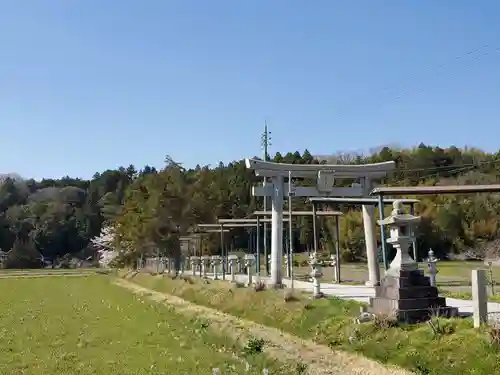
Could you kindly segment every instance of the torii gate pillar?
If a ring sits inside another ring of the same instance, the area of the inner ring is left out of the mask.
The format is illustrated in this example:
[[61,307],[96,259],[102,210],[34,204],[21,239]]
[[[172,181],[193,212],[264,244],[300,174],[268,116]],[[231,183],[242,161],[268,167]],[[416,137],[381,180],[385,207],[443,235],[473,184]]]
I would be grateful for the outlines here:
[[276,176],[271,179],[273,192],[271,199],[271,208],[272,212],[271,221],[272,222],[271,229],[271,263],[270,267],[271,285],[275,287],[281,286],[282,282],[282,270],[283,248],[283,244],[282,240],[283,234],[283,189],[284,185],[282,176]]

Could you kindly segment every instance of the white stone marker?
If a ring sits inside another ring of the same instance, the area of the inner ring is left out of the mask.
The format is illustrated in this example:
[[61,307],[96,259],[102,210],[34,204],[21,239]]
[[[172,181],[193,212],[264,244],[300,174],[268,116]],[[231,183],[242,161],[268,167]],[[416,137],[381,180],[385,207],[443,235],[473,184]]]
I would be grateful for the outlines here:
[[427,263],[429,272],[431,286],[436,286],[436,276],[438,272],[437,267],[438,258],[435,258],[434,253],[432,249],[430,249],[428,253]]
[[247,275],[248,277],[247,286],[251,286],[252,284],[252,275],[253,267],[252,267],[255,261],[255,255],[253,254],[246,254],[244,257],[245,265],[247,269]]
[[222,260],[220,255],[213,255],[211,258],[211,260],[213,268],[214,280],[218,280],[219,278],[219,266]]
[[235,273],[235,269],[236,265],[239,260],[238,256],[236,255],[229,255],[228,258],[229,267],[231,276],[231,282],[234,283],[236,282]]
[[310,275],[312,279],[313,285],[313,298],[320,298],[323,296],[320,289],[320,283],[319,279],[322,275],[320,262],[319,262],[315,253],[311,253],[310,257],[309,262],[311,266],[311,271]]
[[201,267],[202,277],[203,279],[207,279],[207,269],[209,266],[209,265],[211,258],[210,256],[205,255],[201,257]]
[[481,269],[482,270],[472,270],[472,292],[473,314],[473,323],[475,328],[479,327],[483,324],[487,323],[488,314],[487,311],[487,292],[486,271]]
[[374,214],[375,207],[371,205],[363,205],[362,208],[363,223],[365,232],[365,240],[366,252],[368,267],[369,279],[366,283],[367,286],[376,286],[380,284],[380,272],[379,265],[377,257],[377,245],[375,233],[376,233],[375,217]]

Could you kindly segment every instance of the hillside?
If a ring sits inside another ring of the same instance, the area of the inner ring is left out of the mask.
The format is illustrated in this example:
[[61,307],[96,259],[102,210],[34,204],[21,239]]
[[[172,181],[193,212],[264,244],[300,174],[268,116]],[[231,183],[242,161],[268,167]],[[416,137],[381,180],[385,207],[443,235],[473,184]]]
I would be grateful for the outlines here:
[[[162,253],[176,247],[178,230],[183,234],[199,222],[213,223],[218,217],[243,217],[261,206],[250,194],[251,185],[261,182],[239,161],[212,168],[198,166],[194,169],[185,170],[170,160],[160,172],[148,166],[138,171],[134,166],[96,173],[93,179],[88,181],[66,177],[58,180],[26,181],[21,185],[7,177],[0,187],[0,248],[4,250],[14,249],[17,254],[34,254],[38,251],[46,258],[60,257],[67,253],[78,253],[87,248],[90,239],[98,235],[104,222],[118,226],[118,240],[122,248],[126,248],[131,261],[139,254],[155,251],[158,247]],[[498,223],[500,207],[499,197],[491,194],[465,197],[453,196],[424,198],[417,209],[425,217],[419,229],[419,250],[422,256],[431,248],[441,256],[445,253],[483,252],[499,235]],[[384,148],[369,156],[343,154],[336,159],[340,163],[368,163],[396,160],[397,171],[381,183],[389,185],[496,183],[500,175],[500,153],[491,154],[475,149],[441,148],[422,145],[409,150]],[[351,261],[362,260],[364,256],[362,220],[358,208],[338,207],[347,214],[341,221],[341,243],[343,259]],[[294,240],[296,251],[304,251],[312,247],[311,218],[299,218],[295,224]],[[307,151],[273,155],[272,161],[290,163],[321,163]],[[325,251],[331,251],[332,225],[328,220],[322,220],[320,239]],[[232,245],[236,248],[246,248],[249,242],[247,230],[242,229],[232,232]],[[218,235],[205,241],[206,251],[218,251]],[[293,209],[310,209],[305,203],[296,199]]]

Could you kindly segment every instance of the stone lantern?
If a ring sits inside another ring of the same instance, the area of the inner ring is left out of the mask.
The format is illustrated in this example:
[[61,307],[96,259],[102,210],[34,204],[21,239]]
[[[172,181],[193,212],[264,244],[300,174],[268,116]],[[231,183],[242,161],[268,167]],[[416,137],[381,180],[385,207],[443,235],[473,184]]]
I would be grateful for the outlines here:
[[236,269],[236,265],[239,260],[239,257],[236,255],[232,254],[227,257],[227,258],[229,265],[230,272],[231,278],[231,282],[234,283],[236,282],[235,273]]
[[196,276],[196,271],[200,264],[201,260],[201,258],[197,256],[191,256],[190,259],[192,274],[194,276]]
[[207,270],[209,266],[211,259],[211,257],[207,255],[203,255],[202,257],[201,255],[201,269],[202,277],[203,279],[207,279]]
[[221,265],[222,261],[222,257],[218,255],[214,255],[212,256],[211,257],[211,262],[213,269],[213,276],[214,280],[218,280],[219,278],[219,266]]
[[244,260],[247,271],[247,275],[248,279],[247,282],[247,286],[251,286],[253,282],[252,279],[252,265],[254,264],[255,260],[255,255],[253,254],[245,254],[244,256]]
[[313,298],[320,298],[324,296],[320,289],[320,278],[323,274],[321,270],[321,264],[317,257],[317,255],[314,251],[310,256],[309,259],[309,263],[311,267],[311,271],[310,275],[312,279],[313,287]]
[[457,308],[447,307],[445,298],[439,297],[437,288],[431,285],[429,277],[424,276],[423,271],[418,269],[417,264],[409,253],[410,246],[415,239],[413,230],[420,221],[421,217],[410,215],[403,212],[402,207],[402,202],[397,200],[393,204],[393,209],[390,216],[383,220],[379,220],[377,224],[389,226],[390,236],[386,241],[396,249],[396,254],[379,286],[375,287],[376,295],[370,302],[372,312],[378,314],[395,315],[399,321],[414,322],[428,319],[433,312],[439,313],[440,316],[454,316],[458,314]]

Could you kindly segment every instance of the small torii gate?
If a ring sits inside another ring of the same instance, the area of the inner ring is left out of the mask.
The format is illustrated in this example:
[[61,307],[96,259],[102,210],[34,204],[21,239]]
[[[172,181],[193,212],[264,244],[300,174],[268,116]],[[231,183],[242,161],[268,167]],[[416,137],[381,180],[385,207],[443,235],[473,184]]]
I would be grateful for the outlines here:
[[[230,232],[230,229],[239,228],[256,228],[256,247],[257,245],[256,252],[257,252],[256,257],[256,267],[259,267],[257,270],[258,274],[260,274],[260,228],[261,223],[265,223],[270,222],[270,219],[262,219],[243,218],[239,219],[218,219],[219,224],[197,224],[197,227],[202,228],[217,228],[210,231],[213,232],[220,232],[221,252],[221,256],[225,259],[227,258],[228,252],[225,248],[224,239],[224,233]],[[225,280],[225,276],[226,272],[225,267],[225,263],[223,262],[222,272],[223,280]],[[209,230],[205,230],[205,232],[209,232]]]
[[[380,204],[379,200],[375,198],[346,198],[324,197],[312,197],[307,200],[313,204],[313,208],[319,204],[332,205],[336,204],[337,205],[343,204],[369,206],[367,205],[377,206]],[[374,286],[380,283],[379,263],[377,257],[377,253],[373,251],[367,251],[368,280],[366,283],[369,286]],[[374,221],[366,221],[366,219],[370,217],[367,215],[363,215],[365,234],[368,228],[373,234],[366,238],[375,238],[375,233],[376,229]],[[401,203],[409,204],[412,215],[414,211],[414,204],[420,202],[415,199],[401,199]],[[382,203],[385,204],[392,204],[396,199],[389,199]],[[386,266],[386,253],[383,251],[384,266]],[[416,255],[416,245],[414,241],[413,246],[413,251]],[[377,249],[376,243],[373,246]],[[367,250],[369,246],[367,243]]]
[[[381,163],[357,165],[317,164],[286,164],[270,162],[254,159],[245,159],[246,168],[254,170],[256,175],[271,179],[270,183],[265,186],[252,188],[253,196],[271,197],[272,220],[271,245],[271,276],[270,285],[277,287],[282,287],[282,266],[283,248],[282,244],[283,208],[284,195],[299,197],[318,197],[322,196],[339,197],[358,197],[367,196],[372,188],[372,181],[385,177],[387,173],[394,170],[396,166],[394,161]],[[369,228],[365,228],[365,235],[367,246],[367,251],[376,251],[376,244],[373,231]],[[297,186],[292,186],[292,178],[316,179],[316,186],[305,187]],[[363,215],[367,217],[365,222],[374,222],[374,207],[370,205],[363,205]],[[360,182],[347,187],[341,187],[335,186],[335,179],[353,179]],[[288,178],[290,183],[284,184],[284,178]]]
[[[323,210],[317,211],[315,205],[313,205],[313,210],[309,211],[295,211],[291,210],[287,211],[283,211],[282,215],[283,217],[283,221],[289,221],[290,227],[291,228],[290,214],[292,217],[301,216],[312,216],[313,230],[313,236],[314,252],[317,253],[318,247],[317,217],[320,216],[331,217],[335,217],[336,233],[336,239],[335,243],[337,262],[335,271],[336,273],[337,280],[340,280],[340,253],[339,230],[339,217],[343,215],[341,211]],[[288,274],[291,275],[293,259],[292,234],[289,228],[290,243],[289,252],[287,255],[288,263]],[[253,214],[258,218],[262,217],[267,218],[272,215],[272,211],[254,211]],[[267,247],[265,247],[265,256],[266,272],[269,273],[269,266],[267,258]]]

